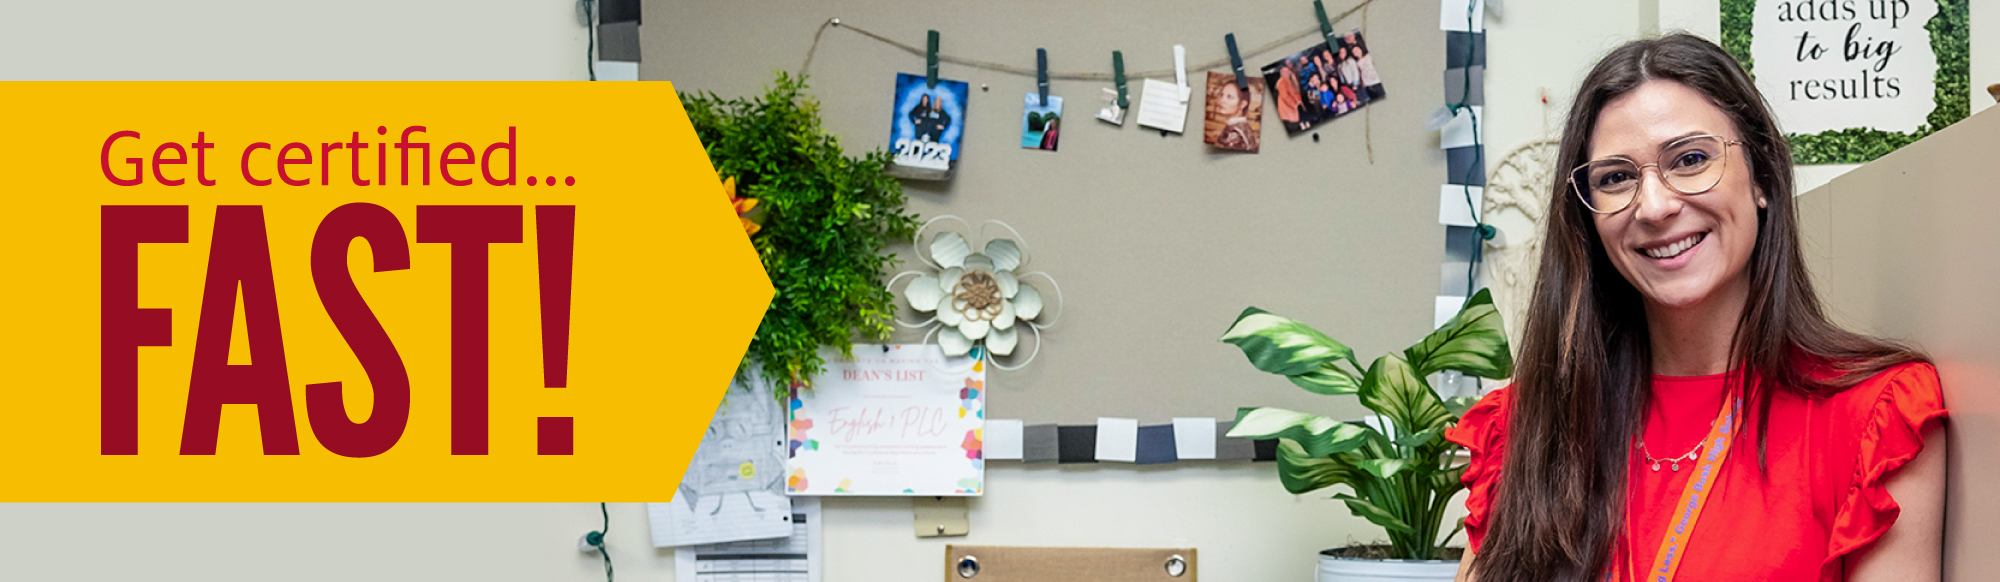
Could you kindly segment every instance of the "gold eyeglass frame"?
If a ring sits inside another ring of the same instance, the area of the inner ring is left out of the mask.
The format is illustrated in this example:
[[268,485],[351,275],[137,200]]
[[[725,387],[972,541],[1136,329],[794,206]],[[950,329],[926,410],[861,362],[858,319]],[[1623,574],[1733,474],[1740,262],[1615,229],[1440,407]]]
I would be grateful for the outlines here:
[[[1576,167],[1567,173],[1566,180],[1570,189],[1589,212],[1602,215],[1613,215],[1628,209],[1638,197],[1636,189],[1642,187],[1646,168],[1650,166],[1658,173],[1660,182],[1671,190],[1682,195],[1696,195],[1708,192],[1720,184],[1726,173],[1728,166],[1728,146],[1742,146],[1742,140],[1730,140],[1720,135],[1708,134],[1687,136],[1662,145],[1655,157],[1655,162],[1640,165],[1634,160],[1618,156],[1590,161]],[[1673,147],[1700,138],[1715,138],[1723,144],[1723,150],[1720,156],[1723,165],[1714,183],[1698,191],[1685,191],[1675,186],[1665,175],[1659,164],[1659,157]],[[1623,206],[1611,211],[1601,211],[1592,206],[1587,195],[1583,193],[1575,180],[1576,173],[1597,162],[1615,159],[1623,160],[1635,164],[1639,175],[1638,179],[1641,183],[1635,187],[1635,191]]]

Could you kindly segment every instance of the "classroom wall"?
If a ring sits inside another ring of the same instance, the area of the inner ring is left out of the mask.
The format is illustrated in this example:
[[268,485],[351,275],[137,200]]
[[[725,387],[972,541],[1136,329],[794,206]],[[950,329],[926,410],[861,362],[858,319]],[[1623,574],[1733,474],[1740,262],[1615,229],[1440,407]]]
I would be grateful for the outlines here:
[[[306,3],[230,0],[165,3],[140,0],[102,0],[90,3],[14,2],[0,5],[0,79],[581,79],[584,35],[569,0],[364,0]],[[602,564],[573,549],[580,533],[601,527],[596,506],[585,504],[0,504],[0,579],[151,580],[596,580]],[[964,543],[1199,547],[1201,572],[1210,580],[1302,580],[1309,576],[1314,550],[1372,538],[1371,528],[1320,496],[1290,496],[1278,488],[1270,465],[1196,465],[1163,468],[1029,467],[995,462],[987,496],[971,501],[972,534]],[[1712,21],[1713,10],[1670,1],[1509,2],[1507,18],[1489,22],[1488,147],[1493,155],[1559,124],[1569,89],[1598,54],[1652,21],[1663,27]],[[771,69],[796,69],[809,29],[774,22],[817,21],[852,3],[792,2],[774,8],[794,19],[718,1],[647,3],[648,27],[696,27],[729,33],[729,44],[686,47],[663,57],[746,71],[734,81],[682,86],[733,95],[753,91]],[[828,502],[828,580],[936,581],[944,540],[915,540],[908,501],[896,499],[838,499]],[[672,580],[672,552],[650,548],[641,504],[612,504],[610,545],[623,580]],[[1297,20],[1241,19],[1220,7],[1157,15],[1151,2],[1120,0],[1090,8],[1134,19],[1204,20],[1216,27],[1271,26],[1286,32],[1311,23],[1303,1]],[[2000,50],[2000,1],[1973,0],[1975,91],[2000,77],[2000,61],[1976,57]],[[900,26],[920,31],[926,26],[979,26],[947,10],[919,20],[912,2],[883,4],[906,14]],[[869,123],[842,137],[858,144],[880,142],[884,130]],[[1434,213],[1434,199],[1414,196],[1399,213]],[[1425,90],[1400,92],[1395,98],[1435,100],[1435,65]],[[1060,29],[1074,5],[1049,4],[1051,26]],[[1269,148],[1303,146],[1265,130]],[[1535,95],[1547,87],[1553,104],[1544,110]],[[1981,92],[1973,100],[1975,112],[1992,103]],[[1234,372],[1251,377],[1248,367],[1231,360]],[[1377,125],[1375,132],[1419,130]],[[1200,149],[1181,137],[1175,149]],[[821,59],[854,57],[823,52]]]
[[1992,445],[2000,440],[2000,361],[1992,349],[2000,340],[2000,314],[1992,308],[1991,289],[2000,284],[2000,269],[1989,259],[1993,248],[1986,219],[2000,211],[2000,201],[1993,196],[1991,161],[2000,155],[2000,111],[1988,110],[1837,178],[1800,198],[1801,227],[1807,258],[1830,315],[1845,326],[1919,345],[1936,363],[1949,409],[1944,560],[1945,580],[1987,580],[2000,562],[1993,550],[2000,538],[1990,525],[2000,521],[2000,498],[1994,495],[2000,455]]

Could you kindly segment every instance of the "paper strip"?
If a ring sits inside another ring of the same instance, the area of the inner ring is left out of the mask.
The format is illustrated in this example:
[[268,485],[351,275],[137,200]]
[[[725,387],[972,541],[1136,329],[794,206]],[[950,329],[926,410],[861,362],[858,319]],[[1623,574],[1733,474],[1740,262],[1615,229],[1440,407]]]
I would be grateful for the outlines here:
[[1467,299],[1465,296],[1436,296],[1435,301],[1434,328],[1440,328],[1454,317]]
[[987,460],[1023,460],[1023,421],[1016,419],[986,419],[983,431],[983,458]]
[[1440,149],[1466,147],[1475,145],[1475,125],[1473,119],[1476,115],[1483,122],[1483,106],[1470,106],[1458,109],[1452,120],[1443,127],[1440,136]]
[[1227,432],[1233,427],[1233,420],[1231,421],[1217,421],[1216,426],[1216,456],[1217,460],[1234,461],[1247,461],[1253,459],[1255,455],[1255,447],[1251,440],[1226,436]]
[[1176,457],[1183,460],[1194,459],[1216,459],[1216,429],[1217,421],[1213,418],[1177,418],[1172,419],[1176,450]]
[[1485,37],[1483,33],[1447,32],[1447,68],[1453,68],[1469,66],[1486,66],[1486,56]]
[[1095,458],[1099,461],[1122,462],[1130,463],[1136,461],[1137,419],[1099,417],[1095,439]]
[[1139,464],[1151,464],[1172,463],[1178,460],[1176,449],[1176,435],[1172,424],[1142,426],[1138,428],[1135,452],[1135,462]]
[[1028,463],[1045,462],[1057,462],[1060,457],[1060,443],[1058,426],[1054,424],[1036,424],[1023,427],[1023,461]]
[[638,62],[611,61],[596,61],[594,65],[597,81],[638,81]]
[[[1468,31],[1476,33],[1483,32],[1483,25],[1485,18],[1484,0],[1441,0],[1440,7],[1440,29],[1444,31]],[[1470,9],[1467,2],[1471,3]]]
[[1254,455],[1253,460],[1259,462],[1266,462],[1275,461],[1278,441],[1275,439],[1262,439],[1253,441]]
[[1096,435],[1098,427],[1094,425],[1080,425],[1078,426],[1058,426],[1058,462],[1066,464],[1073,463],[1096,463]]
[[[1452,184],[1466,184],[1483,187],[1487,185],[1484,161],[1479,154],[1484,146],[1471,146],[1446,149],[1447,171],[1446,182]],[[1475,171],[1475,165],[1479,166]]]
[[[1460,226],[1471,227],[1477,224],[1472,208],[1483,208],[1483,187],[1447,184],[1441,186],[1439,197],[1439,210],[1438,219],[1440,224],[1451,226]],[[1470,205],[1466,202],[1469,189]]]
[[[1446,69],[1443,78],[1445,89],[1445,104],[1460,104],[1462,99],[1464,104],[1483,106],[1484,65]],[[1468,69],[1469,69],[1471,94],[1469,98],[1465,95],[1467,84]]]

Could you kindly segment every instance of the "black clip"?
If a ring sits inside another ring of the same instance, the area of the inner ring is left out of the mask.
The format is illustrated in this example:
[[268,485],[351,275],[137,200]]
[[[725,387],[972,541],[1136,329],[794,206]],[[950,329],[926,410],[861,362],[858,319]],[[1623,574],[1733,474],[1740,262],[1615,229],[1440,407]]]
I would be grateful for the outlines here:
[[1248,90],[1247,81],[1244,71],[1242,62],[1233,33],[1224,35],[1227,46],[1231,65],[1236,79],[1236,83],[1240,90]]
[[936,88],[939,78],[939,60],[938,56],[939,46],[939,33],[935,30],[929,30],[927,37],[927,71],[926,76],[927,88]]
[[1048,103],[1049,83],[1046,50],[1038,47],[1037,52],[1037,83],[1041,106],[1046,107]]

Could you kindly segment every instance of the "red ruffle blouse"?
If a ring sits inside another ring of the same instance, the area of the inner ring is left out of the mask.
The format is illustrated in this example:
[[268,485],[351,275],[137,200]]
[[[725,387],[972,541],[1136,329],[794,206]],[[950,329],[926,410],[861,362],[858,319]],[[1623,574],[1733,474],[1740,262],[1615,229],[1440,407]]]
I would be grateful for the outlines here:
[[[1886,476],[1919,454],[1924,426],[1946,416],[1938,375],[1929,363],[1895,367],[1829,398],[1814,400],[1777,392],[1771,402],[1767,448],[1768,474],[1758,472],[1755,440],[1758,418],[1746,400],[1744,435],[1751,435],[1725,461],[1718,496],[1710,501],[1687,548],[1677,576],[1679,580],[1844,580],[1843,558],[1875,540],[1893,524],[1901,508],[1884,487]],[[1704,438],[1723,401],[1727,374],[1692,377],[1654,376],[1653,396],[1643,431],[1647,450],[1654,458],[1671,458],[1688,452]],[[1471,549],[1478,551],[1503,464],[1512,394],[1504,387],[1483,397],[1445,437],[1470,449],[1470,463],[1462,479],[1468,487],[1466,529]],[[1684,461],[1677,473],[1666,463],[1655,473],[1634,448],[1629,471],[1626,526],[1612,552],[1626,572],[1644,571],[1652,559],[1694,463]]]

